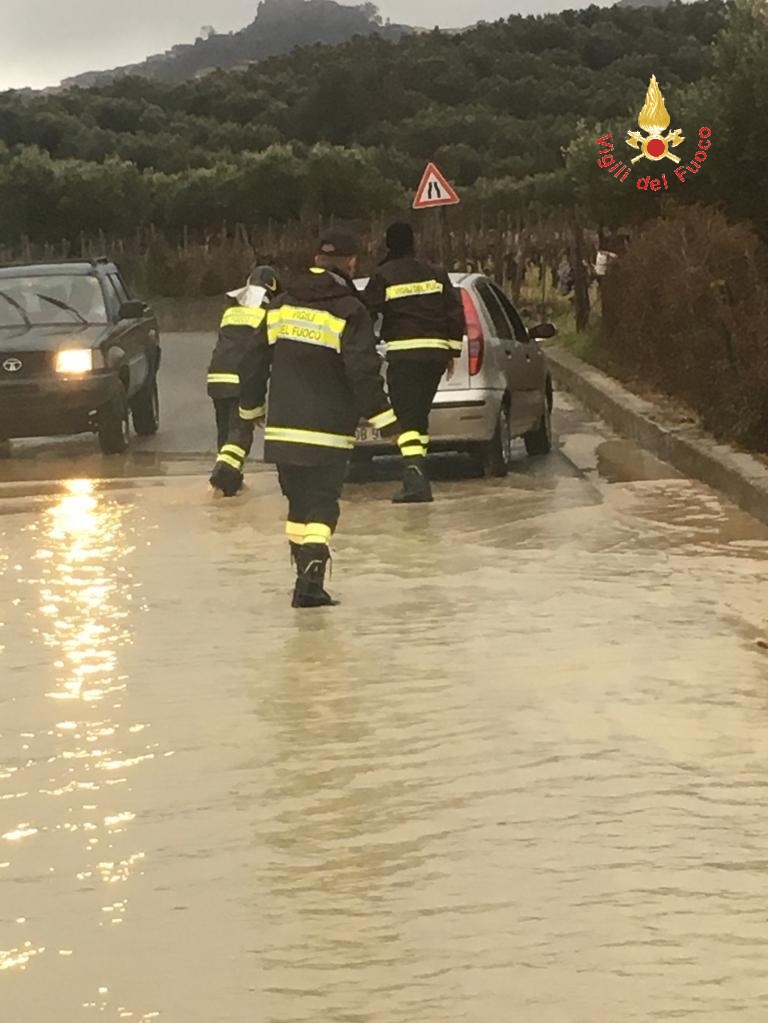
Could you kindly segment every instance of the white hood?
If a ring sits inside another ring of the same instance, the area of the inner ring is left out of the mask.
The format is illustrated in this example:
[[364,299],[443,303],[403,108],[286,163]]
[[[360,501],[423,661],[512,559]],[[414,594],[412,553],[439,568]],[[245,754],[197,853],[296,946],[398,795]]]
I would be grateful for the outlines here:
[[258,308],[262,306],[264,299],[267,294],[267,289],[263,287],[254,285],[246,285],[245,287],[227,293],[228,296],[236,300],[238,304],[245,307]]

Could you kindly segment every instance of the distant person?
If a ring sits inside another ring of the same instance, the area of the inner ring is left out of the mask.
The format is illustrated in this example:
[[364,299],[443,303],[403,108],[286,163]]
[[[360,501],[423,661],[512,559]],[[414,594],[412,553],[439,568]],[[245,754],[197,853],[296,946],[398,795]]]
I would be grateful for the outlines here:
[[463,304],[447,273],[417,258],[413,230],[408,223],[393,223],[386,232],[387,255],[375,271],[365,289],[364,298],[374,316],[382,315],[381,337],[386,345],[388,368],[387,376],[389,395],[402,429],[397,441],[403,458],[403,483],[401,491],[392,498],[394,503],[432,502],[433,496],[426,470],[426,457],[429,445],[429,414],[442,377],[447,373],[450,380],[455,368],[454,360],[461,355],[465,325]]
[[[361,246],[356,237],[340,229],[326,232],[319,244],[313,267],[294,280],[286,292],[274,301],[242,368],[242,403],[247,409],[258,410],[257,424],[265,427],[265,462],[276,464],[281,489],[289,504],[286,531],[297,573],[292,602],[294,608],[314,608],[337,604],[325,590],[326,567],[330,558],[330,543],[340,516],[339,502],[361,417],[387,436],[398,433],[397,419],[385,394],[371,319],[352,280]],[[221,455],[213,475],[221,470]],[[269,387],[269,401],[266,413],[264,408]]]
[[[214,404],[217,433],[217,470],[210,478],[211,486],[226,497],[233,497],[240,491],[243,481],[243,466],[252,446],[253,424],[261,410],[240,408],[241,384],[240,369],[244,356],[255,343],[258,329],[264,322],[267,307],[283,289],[276,270],[269,266],[257,266],[252,270],[244,287],[227,293],[232,302],[224,312],[207,377],[207,391]],[[241,428],[241,421],[250,422],[250,430]],[[230,439],[230,431],[238,435]]]
[[574,288],[575,282],[575,275],[570,263],[564,262],[560,265],[558,277],[558,290],[561,295],[566,296],[570,295]]

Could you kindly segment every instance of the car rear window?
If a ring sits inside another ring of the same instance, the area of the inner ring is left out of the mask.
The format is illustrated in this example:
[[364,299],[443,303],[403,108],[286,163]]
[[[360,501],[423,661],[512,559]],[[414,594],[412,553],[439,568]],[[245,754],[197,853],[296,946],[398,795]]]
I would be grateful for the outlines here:
[[476,287],[478,293],[493,324],[495,336],[503,340],[513,340],[514,336],[512,326],[506,314],[489,284],[485,281],[480,281]]

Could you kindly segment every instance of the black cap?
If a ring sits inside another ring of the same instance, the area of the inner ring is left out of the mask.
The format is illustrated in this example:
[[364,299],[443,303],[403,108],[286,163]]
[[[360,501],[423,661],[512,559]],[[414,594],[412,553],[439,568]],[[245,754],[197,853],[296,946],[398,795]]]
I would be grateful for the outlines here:
[[415,244],[414,233],[413,229],[410,224],[403,222],[395,222],[389,226],[386,232],[386,245],[390,253],[395,254],[409,254],[413,253]]
[[322,255],[348,257],[359,255],[362,247],[358,238],[351,232],[341,229],[332,228],[323,233],[318,245],[317,254]]

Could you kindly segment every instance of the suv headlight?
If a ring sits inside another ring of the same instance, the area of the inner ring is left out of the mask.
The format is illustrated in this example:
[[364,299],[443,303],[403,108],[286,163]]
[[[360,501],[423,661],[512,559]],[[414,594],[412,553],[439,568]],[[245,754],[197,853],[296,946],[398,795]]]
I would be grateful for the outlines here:
[[56,359],[56,372],[60,374],[73,375],[81,375],[91,372],[94,368],[93,349],[66,349],[58,352]]

